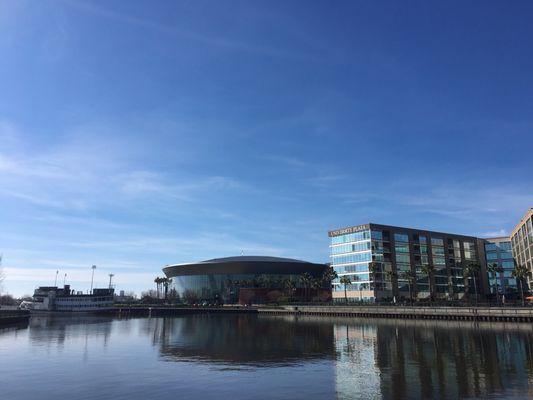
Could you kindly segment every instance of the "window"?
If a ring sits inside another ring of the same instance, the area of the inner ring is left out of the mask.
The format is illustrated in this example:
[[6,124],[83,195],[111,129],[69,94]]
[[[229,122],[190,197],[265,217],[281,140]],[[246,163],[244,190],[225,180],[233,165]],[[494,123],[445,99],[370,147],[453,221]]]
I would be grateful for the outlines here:
[[485,245],[485,249],[487,252],[490,251],[496,251],[498,247],[495,243],[486,243]]
[[398,272],[411,271],[411,269],[410,264],[404,263],[398,263],[397,266],[397,270]]
[[398,253],[409,253],[409,245],[407,244],[396,244],[395,247],[395,251]]
[[343,235],[337,236],[331,238],[331,244],[337,244],[353,242],[370,239],[370,231],[366,230],[365,231],[357,232]]
[[433,259],[433,264],[436,265],[445,265],[445,259],[444,257],[440,257],[434,256]]
[[409,255],[400,254],[396,254],[396,261],[400,263],[410,263],[410,259]]
[[505,259],[511,259],[513,258],[512,253],[511,251],[501,251],[500,254],[500,258]]
[[338,255],[340,256],[334,255],[332,257],[332,263],[335,264],[340,264],[360,262],[371,261],[371,254],[368,250],[368,252],[360,253],[355,253],[343,255]]
[[378,240],[382,240],[383,238],[383,236],[382,231],[374,231],[374,229],[371,233],[372,240],[373,239]]
[[334,254],[338,254],[361,251],[370,250],[370,242],[368,241],[366,242],[362,242],[337,246],[332,247],[331,249],[331,253]]
[[503,250],[509,251],[512,250],[511,243],[512,242],[501,242],[499,245],[500,249]]
[[463,246],[465,250],[470,250],[474,249],[474,243],[470,242],[465,242],[464,241]]
[[442,255],[444,255],[444,248],[442,247],[433,247],[432,250],[433,254]]
[[419,236],[419,243],[421,244],[425,244],[427,243],[427,239],[426,236]]
[[431,244],[434,245],[439,246],[443,246],[444,244],[443,240],[442,238],[438,238],[432,237],[431,240]]
[[407,234],[395,233],[394,236],[394,240],[397,242],[403,242],[408,243],[409,241],[408,235]]

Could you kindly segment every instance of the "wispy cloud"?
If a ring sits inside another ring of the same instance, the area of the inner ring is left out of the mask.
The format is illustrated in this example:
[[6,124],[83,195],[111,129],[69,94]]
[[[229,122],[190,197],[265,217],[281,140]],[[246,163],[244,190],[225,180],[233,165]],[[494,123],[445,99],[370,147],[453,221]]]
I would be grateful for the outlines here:
[[129,15],[123,12],[117,12],[109,8],[78,0],[62,0],[64,3],[77,10],[123,23],[154,31],[161,34],[168,35],[201,44],[224,49],[247,52],[265,56],[299,60],[321,60],[312,54],[295,51],[285,51],[279,48],[257,43],[251,43],[240,40],[232,39],[226,36],[220,35],[213,35],[191,30],[179,25],[172,26],[150,20],[148,18]]
[[[13,146],[7,151],[0,147],[0,177],[2,181],[0,188],[0,195],[12,197],[41,206],[60,209],[82,210],[104,204],[108,206],[138,198],[150,198],[160,201],[161,199],[190,202],[197,201],[205,192],[236,191],[254,191],[253,187],[233,177],[214,175],[201,175],[189,173],[185,170],[181,173],[169,175],[163,171],[150,169],[139,169],[138,164],[128,152],[128,144],[125,140],[121,143],[95,138],[88,139],[86,129],[79,130],[73,129],[71,133],[57,145],[39,149],[38,154],[20,147]],[[10,129],[3,129],[4,135],[11,137],[13,143],[17,143],[17,137],[22,135],[10,124],[3,123]]]
[[480,236],[488,238],[501,237],[505,237],[509,236],[509,231],[506,229],[502,229],[504,228],[497,230],[493,231],[489,231],[485,232]]

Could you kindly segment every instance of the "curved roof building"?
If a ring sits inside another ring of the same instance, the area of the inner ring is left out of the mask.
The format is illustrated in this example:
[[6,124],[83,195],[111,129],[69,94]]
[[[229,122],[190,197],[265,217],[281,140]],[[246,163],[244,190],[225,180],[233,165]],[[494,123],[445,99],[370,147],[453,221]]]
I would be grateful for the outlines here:
[[[285,258],[257,256],[240,256],[234,257],[212,259],[200,262],[170,265],[162,269],[167,277],[172,278],[172,286],[180,297],[187,298],[189,302],[202,301],[222,303],[236,302],[241,299],[242,289],[253,289],[258,293],[261,289],[265,292],[276,290],[280,291],[287,287],[294,286],[295,289],[303,287],[301,277],[305,273],[317,278],[321,276],[327,268],[327,264],[319,264]],[[287,284],[288,280],[293,284]]]

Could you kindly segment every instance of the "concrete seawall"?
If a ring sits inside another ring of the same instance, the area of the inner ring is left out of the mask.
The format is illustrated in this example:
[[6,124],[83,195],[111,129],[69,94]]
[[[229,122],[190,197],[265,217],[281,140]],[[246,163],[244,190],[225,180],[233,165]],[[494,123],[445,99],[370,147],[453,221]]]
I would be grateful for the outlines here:
[[461,320],[496,321],[533,322],[533,308],[505,307],[412,307],[390,306],[288,306],[277,309],[258,309],[259,314],[281,315],[284,314],[295,314],[325,316],[340,316],[349,317],[419,319]]
[[199,314],[226,314],[249,313],[257,313],[259,309],[252,307],[175,307],[117,307],[115,311],[116,315],[125,317],[130,316],[149,317],[172,316]]
[[301,306],[265,307],[117,307],[114,313],[120,317],[150,317],[173,316],[200,314],[219,314],[256,313],[264,315],[305,315],[341,317],[382,318],[414,319],[453,320],[527,322],[533,322],[533,307],[414,307],[392,306],[380,306],[370,305],[368,306]]
[[30,317],[30,312],[26,310],[7,309],[7,310],[0,309],[0,326],[24,322],[28,321]]

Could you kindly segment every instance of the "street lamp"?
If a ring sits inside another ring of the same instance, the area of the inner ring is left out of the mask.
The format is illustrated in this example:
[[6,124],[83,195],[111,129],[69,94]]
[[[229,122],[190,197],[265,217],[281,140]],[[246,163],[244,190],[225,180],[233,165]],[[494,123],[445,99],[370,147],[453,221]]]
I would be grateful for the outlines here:
[[90,290],[92,295],[93,286],[94,272],[96,268],[96,265],[93,265],[92,268],[91,286],[91,289]]

